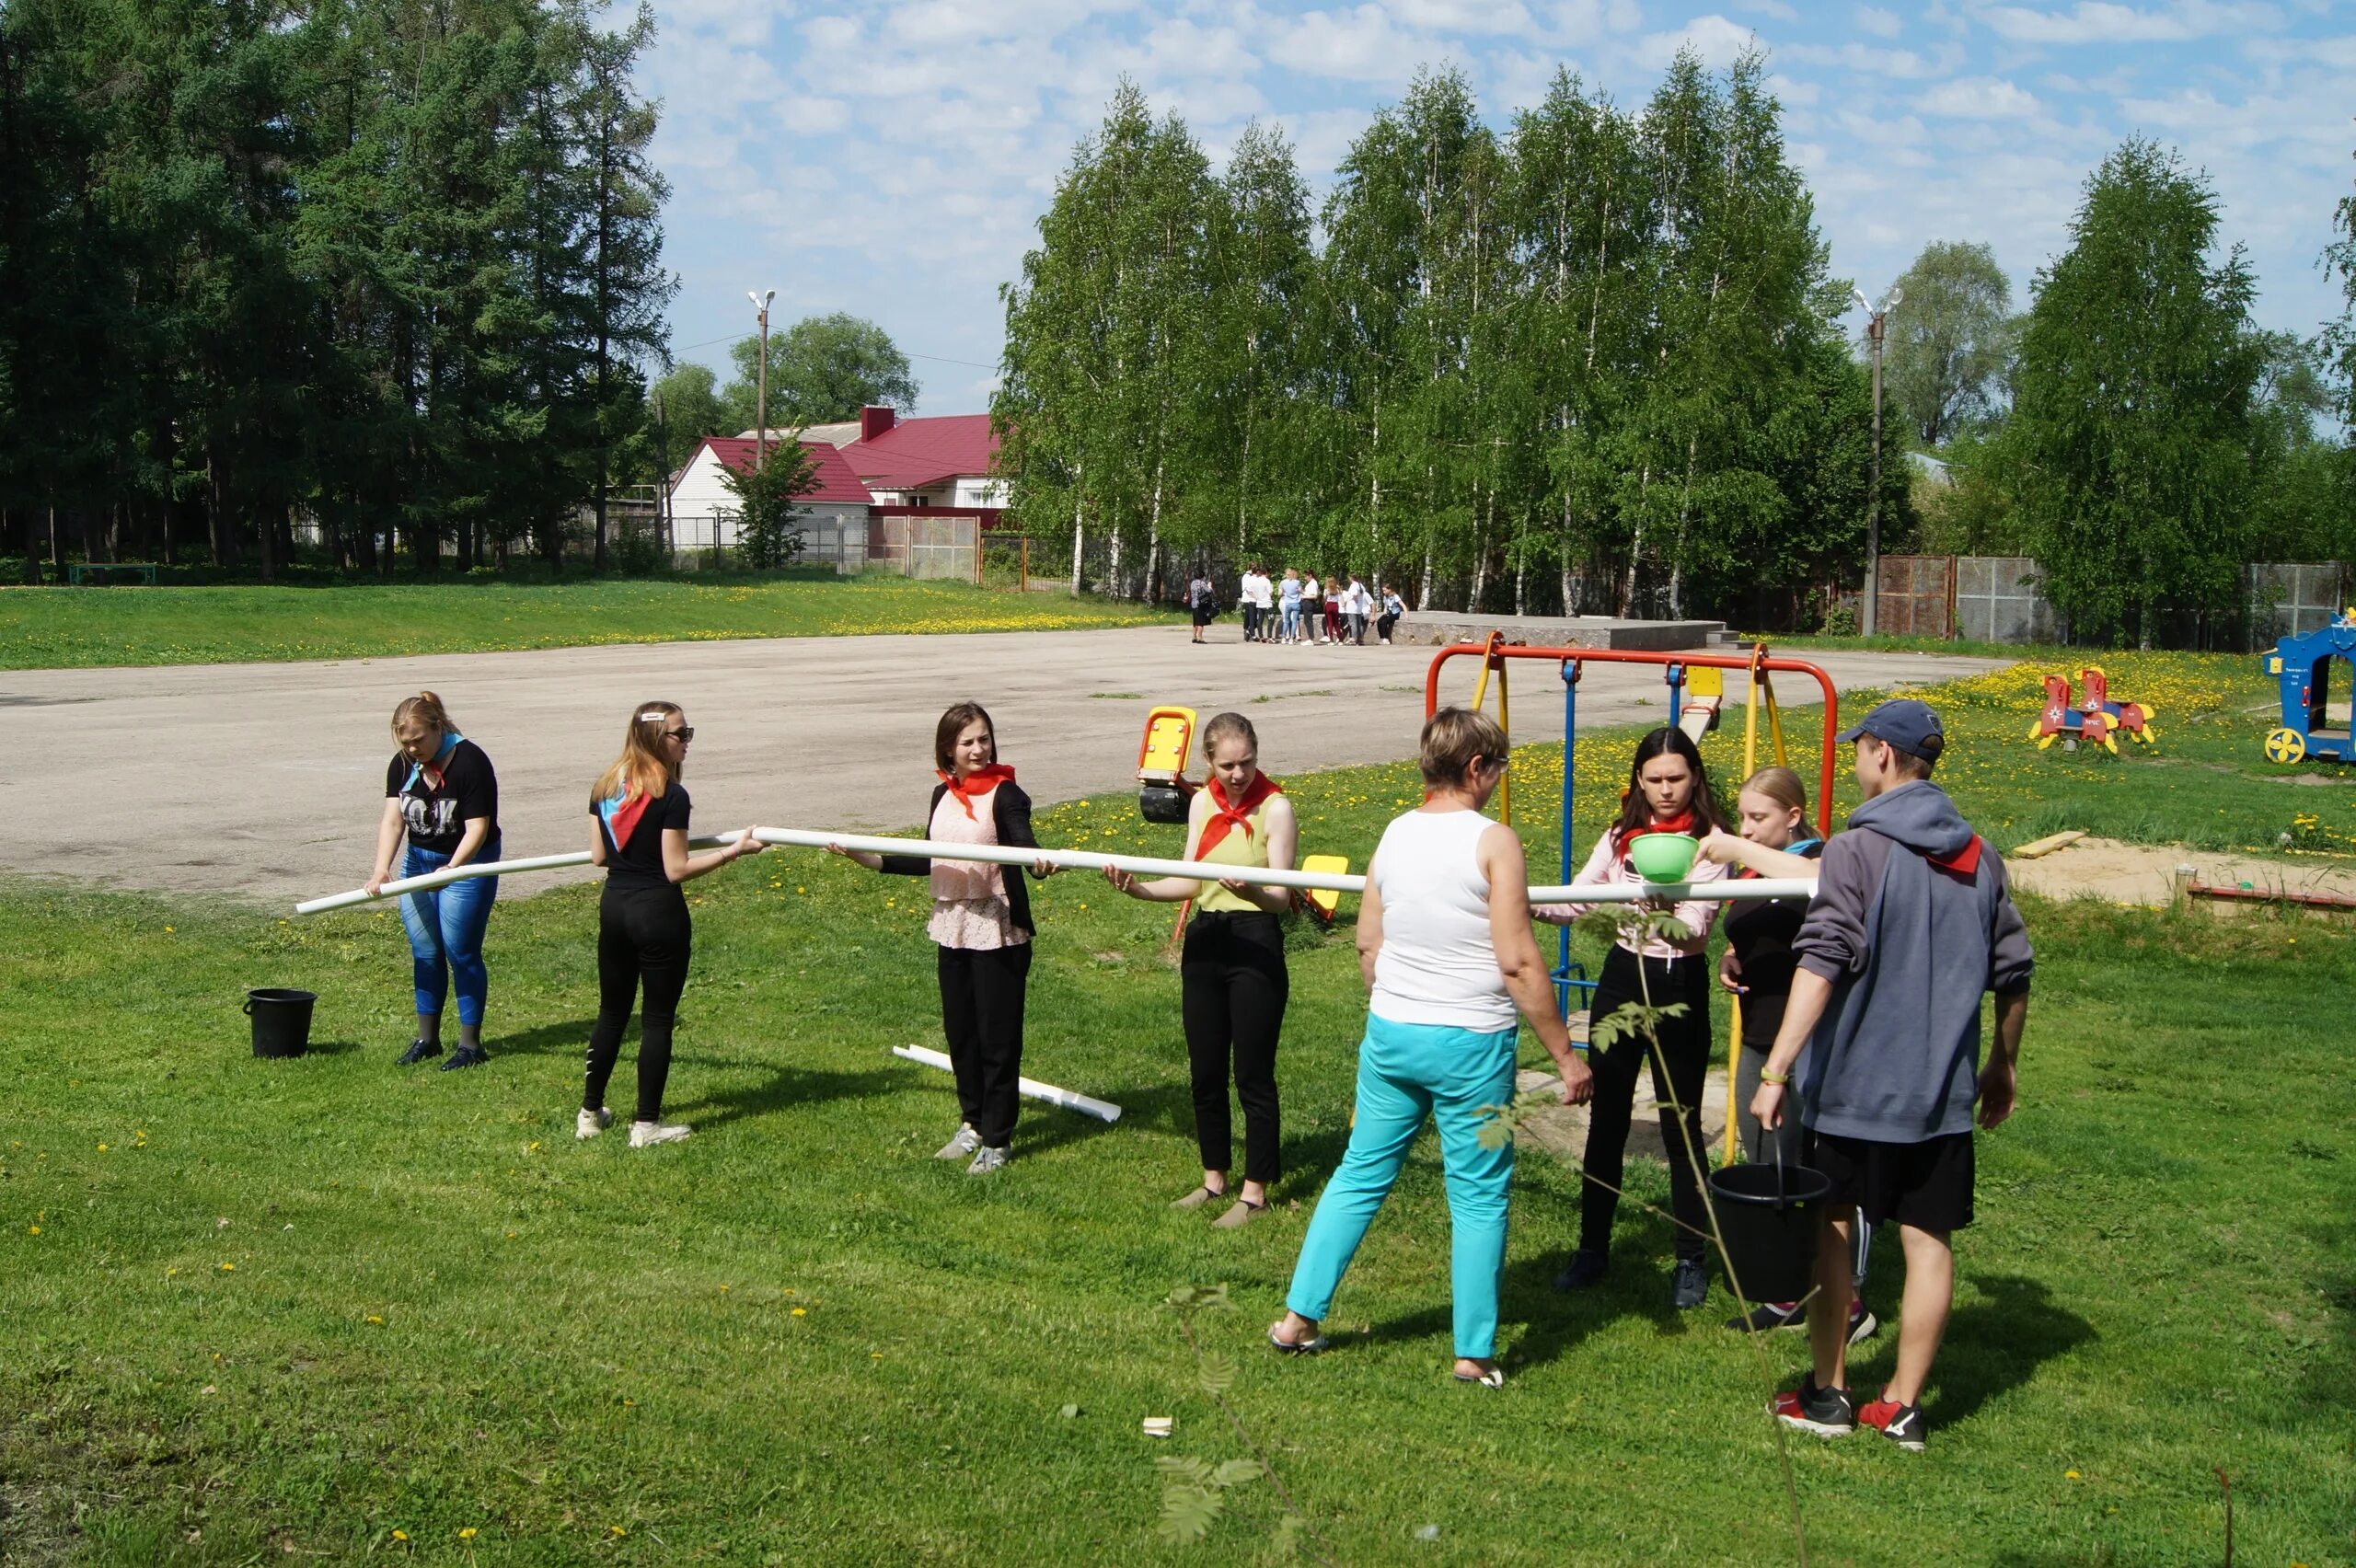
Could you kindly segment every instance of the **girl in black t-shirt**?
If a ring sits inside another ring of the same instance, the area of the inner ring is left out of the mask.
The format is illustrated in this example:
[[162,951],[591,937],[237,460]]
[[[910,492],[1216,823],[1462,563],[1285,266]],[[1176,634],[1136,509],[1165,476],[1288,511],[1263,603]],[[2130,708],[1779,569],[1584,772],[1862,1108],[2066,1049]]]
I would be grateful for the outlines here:
[[[1802,1132],[1794,1117],[1771,1132],[1761,1128],[1748,1108],[1782,1022],[1797,963],[1791,947],[1806,915],[1807,900],[1787,899],[1729,902],[1719,973],[1720,986],[1738,997],[1742,1031],[1732,1102],[1746,1159],[1756,1163],[1777,1159],[1795,1166],[1803,1162]],[[1738,797],[1739,836],[1717,830],[1704,839],[1701,858],[1737,867],[1738,877],[1814,878],[1823,845],[1807,825],[1806,787],[1794,770],[1779,766],[1761,769],[1743,784]],[[1851,1343],[1870,1336],[1878,1325],[1864,1307],[1862,1288],[1871,1229],[1860,1219],[1854,1233]],[[1765,1330],[1800,1322],[1805,1310],[1794,1302],[1763,1303],[1727,1326]]]
[[733,845],[695,855],[688,852],[690,800],[679,778],[693,731],[678,705],[655,701],[638,704],[626,729],[622,753],[593,787],[591,861],[608,870],[601,899],[598,945],[599,1011],[588,1045],[583,1094],[575,1125],[578,1138],[594,1137],[612,1122],[603,1098],[618,1056],[620,1039],[642,982],[643,1000],[636,1113],[629,1139],[633,1148],[686,1138],[691,1127],[660,1122],[677,1005],[688,973],[692,923],[680,884],[765,847],[748,827]]
[[[404,699],[394,709],[392,730],[398,750],[387,767],[386,796],[375,866],[364,888],[373,896],[392,875],[393,859],[405,836],[408,847],[400,875],[410,878],[454,866],[494,862],[499,859],[498,787],[491,763],[479,747],[458,733],[437,694],[428,690]],[[401,896],[398,906],[412,950],[417,1033],[399,1060],[404,1066],[441,1054],[440,1023],[445,997],[456,989],[461,1043],[443,1070],[470,1067],[488,1059],[479,1041],[488,979],[481,948],[499,879],[478,877]]]

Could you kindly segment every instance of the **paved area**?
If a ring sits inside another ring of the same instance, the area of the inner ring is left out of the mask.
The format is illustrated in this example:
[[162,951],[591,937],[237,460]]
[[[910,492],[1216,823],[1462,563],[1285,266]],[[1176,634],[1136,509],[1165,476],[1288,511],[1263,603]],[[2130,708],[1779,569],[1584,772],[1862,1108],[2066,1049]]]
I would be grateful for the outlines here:
[[[1198,647],[1179,628],[722,641],[294,663],[0,672],[0,705],[12,729],[0,776],[17,830],[0,836],[0,870],[70,875],[107,885],[236,894],[276,905],[357,886],[365,878],[381,803],[393,703],[424,686],[442,694],[462,731],[487,749],[500,772],[505,853],[512,858],[585,847],[588,785],[615,753],[631,703],[658,697],[681,703],[699,733],[687,769],[700,831],[764,824],[872,831],[918,822],[931,784],[931,730],[942,707],[968,696],[992,709],[1005,757],[1041,802],[1131,787],[1143,714],[1156,701],[1245,711],[1261,732],[1264,762],[1276,775],[1413,755],[1429,649],[1246,646],[1225,626]],[[1662,676],[1653,666],[1591,665],[1579,688],[1582,728],[1662,715]],[[1986,659],[1825,652],[1818,660],[1842,687],[1950,678],[1992,667]],[[1520,737],[1560,733],[1560,685],[1551,665],[1518,665],[1513,710]],[[1454,662],[1444,697],[1468,698],[1477,671],[1472,659]],[[1777,695],[1794,707],[1814,698],[1813,683],[1784,677]],[[502,895],[554,884],[541,876]]]

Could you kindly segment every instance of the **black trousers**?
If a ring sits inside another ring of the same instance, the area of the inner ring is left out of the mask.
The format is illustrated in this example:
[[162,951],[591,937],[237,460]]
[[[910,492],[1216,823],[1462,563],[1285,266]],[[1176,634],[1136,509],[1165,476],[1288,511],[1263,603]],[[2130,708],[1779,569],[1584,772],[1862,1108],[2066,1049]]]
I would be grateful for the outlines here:
[[943,1025],[964,1121],[976,1131],[984,1146],[1000,1148],[1008,1147],[1018,1117],[1024,1009],[1033,947],[1026,942],[992,951],[938,947],[938,971]]
[[1268,913],[1215,911],[1195,915],[1188,924],[1182,962],[1182,1010],[1201,1161],[1205,1170],[1230,1170],[1232,1137],[1229,1089],[1230,1076],[1244,1115],[1244,1181],[1272,1184],[1280,1173],[1280,1124],[1274,1061],[1289,991],[1281,923]]
[[1258,640],[1262,613],[1257,605],[1246,602],[1242,609],[1243,636],[1247,641]]
[[593,1112],[602,1108],[624,1029],[642,985],[643,997],[636,1120],[659,1121],[671,1058],[676,1012],[688,974],[692,939],[690,917],[685,896],[676,885],[614,882],[609,876],[602,895],[598,942],[599,1010],[588,1047],[583,1106]]
[[1623,1177],[1625,1146],[1632,1123],[1634,1092],[1639,1073],[1649,1062],[1670,1173],[1672,1211],[1682,1224],[1674,1238],[1677,1257],[1700,1259],[1706,1251],[1707,1219],[1692,1161],[1696,1155],[1707,1163],[1698,1109],[1713,1049],[1709,1016],[1710,966],[1703,957],[1643,958],[1616,944],[1608,955],[1590,1004],[1590,1018],[1599,1021],[1627,1002],[1646,1000],[1637,972],[1641,962],[1652,1005],[1686,1004],[1683,1016],[1660,1020],[1658,1062],[1642,1033],[1624,1034],[1607,1051],[1589,1051],[1595,1091],[1584,1159],[1580,1247],[1607,1252]]
[[1387,641],[1400,617],[1397,613],[1386,613],[1377,617],[1376,625],[1379,636]]

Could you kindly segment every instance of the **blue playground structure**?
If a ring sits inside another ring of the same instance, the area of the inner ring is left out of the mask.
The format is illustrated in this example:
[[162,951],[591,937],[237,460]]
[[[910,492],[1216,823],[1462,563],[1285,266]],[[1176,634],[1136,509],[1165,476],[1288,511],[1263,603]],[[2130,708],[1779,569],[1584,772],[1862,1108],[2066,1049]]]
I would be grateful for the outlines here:
[[[2356,608],[2350,608],[2327,626],[2301,635],[2284,636],[2266,657],[2266,671],[2278,679],[2281,724],[2268,734],[2264,749],[2269,761],[2292,765],[2310,758],[2345,763],[2356,760],[2356,743],[2351,743],[2350,721],[2343,717],[2335,723],[2330,711],[2332,663],[2336,661],[2356,673]],[[2343,697],[2356,695],[2343,687]]]

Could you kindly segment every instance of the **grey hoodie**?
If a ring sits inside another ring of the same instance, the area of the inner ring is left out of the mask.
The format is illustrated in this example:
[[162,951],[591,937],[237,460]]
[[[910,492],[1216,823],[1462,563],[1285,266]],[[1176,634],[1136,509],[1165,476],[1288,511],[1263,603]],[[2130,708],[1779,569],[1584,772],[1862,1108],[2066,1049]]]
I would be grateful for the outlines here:
[[1969,1129],[1977,1092],[1982,993],[2022,994],[2029,987],[2034,961],[2001,859],[1980,840],[1943,790],[1925,780],[1907,783],[1865,802],[1823,850],[1818,892],[1793,947],[1800,966],[1831,983],[1831,997],[1812,1039],[1801,1082],[1802,1123],[1820,1133],[1883,1142],[1913,1143]]

